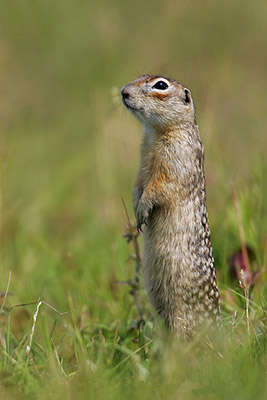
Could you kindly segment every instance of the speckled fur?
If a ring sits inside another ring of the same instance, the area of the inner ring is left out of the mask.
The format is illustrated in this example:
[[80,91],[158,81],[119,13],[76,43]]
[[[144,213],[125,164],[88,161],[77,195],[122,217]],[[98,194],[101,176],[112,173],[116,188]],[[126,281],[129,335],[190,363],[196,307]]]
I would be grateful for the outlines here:
[[[219,293],[217,288],[206,206],[203,147],[196,122],[193,102],[190,91],[177,81],[154,75],[145,75],[122,87],[123,103],[140,121],[144,128],[140,167],[133,192],[133,204],[139,230],[143,229],[144,243],[144,252],[143,269],[145,286],[152,304],[165,321],[170,330],[186,336],[191,335],[198,324],[204,320],[216,318],[219,314]],[[161,79],[168,83],[168,90],[160,90],[152,87]]]

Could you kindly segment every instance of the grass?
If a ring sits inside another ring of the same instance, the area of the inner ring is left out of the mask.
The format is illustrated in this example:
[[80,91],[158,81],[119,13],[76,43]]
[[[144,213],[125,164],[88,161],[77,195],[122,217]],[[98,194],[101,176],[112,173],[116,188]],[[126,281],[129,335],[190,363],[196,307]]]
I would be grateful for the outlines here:
[[[266,229],[267,225],[266,194],[266,62],[266,2],[228,1],[221,3],[208,0],[203,3],[181,2],[101,1],[97,3],[69,0],[54,2],[12,0],[0,3],[0,214],[1,220],[0,257],[0,399],[59,399],[63,398],[136,399],[266,399],[267,339]],[[216,267],[222,300],[223,325],[216,332],[202,332],[191,342],[185,344],[168,336],[150,308],[141,284],[136,286],[134,248],[123,237],[127,220],[121,198],[125,201],[132,222],[131,190],[137,169],[139,155],[140,127],[120,105],[119,87],[144,72],[161,73],[181,80],[192,89],[202,138],[206,149],[206,171],[209,215]],[[246,243],[253,251],[249,271],[254,287],[248,287],[245,279],[240,287],[236,274],[229,275],[229,259]],[[140,322],[140,309],[145,323]]]

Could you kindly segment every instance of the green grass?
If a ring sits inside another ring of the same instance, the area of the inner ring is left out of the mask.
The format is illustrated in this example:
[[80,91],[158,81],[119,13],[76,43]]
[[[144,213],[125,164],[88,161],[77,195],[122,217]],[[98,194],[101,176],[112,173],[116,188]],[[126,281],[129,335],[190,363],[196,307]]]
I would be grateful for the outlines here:
[[[267,227],[266,190],[266,131],[267,127],[266,100],[267,30],[266,26],[267,6],[263,0],[255,4],[248,1],[201,2],[121,1],[29,1],[0,2],[0,213],[1,221],[0,244],[0,289],[3,293],[0,306],[0,399],[121,399],[265,399],[267,395],[267,316],[266,233]],[[123,237],[126,221],[121,199],[125,200],[132,219],[131,191],[139,160],[140,127],[120,105],[119,87],[145,72],[162,73],[180,80],[192,89],[202,138],[206,149],[206,170],[209,216],[219,285],[222,296],[223,326],[216,332],[202,332],[189,344],[169,337],[152,313],[141,285],[137,295],[146,325],[138,325],[139,314],[129,286],[119,283],[134,277],[135,265],[129,258],[134,251]],[[240,223],[243,228],[246,243],[256,252],[251,270],[259,271],[249,306],[249,321],[245,315],[246,300],[237,280],[229,277],[229,257],[241,246]],[[232,190],[237,192],[241,221],[237,217]],[[34,318],[38,301],[42,302],[35,323]]]

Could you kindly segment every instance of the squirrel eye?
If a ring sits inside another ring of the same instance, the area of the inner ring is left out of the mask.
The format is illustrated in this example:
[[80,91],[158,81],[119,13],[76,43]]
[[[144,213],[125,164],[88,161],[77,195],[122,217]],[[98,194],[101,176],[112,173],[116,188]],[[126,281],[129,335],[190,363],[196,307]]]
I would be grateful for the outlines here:
[[184,92],[185,93],[185,97],[184,100],[185,104],[186,104],[190,103],[191,99],[190,98],[190,94],[188,90],[186,88]]
[[158,81],[154,84],[156,85],[153,85],[153,88],[161,90],[165,90],[169,87],[167,83],[164,81]]

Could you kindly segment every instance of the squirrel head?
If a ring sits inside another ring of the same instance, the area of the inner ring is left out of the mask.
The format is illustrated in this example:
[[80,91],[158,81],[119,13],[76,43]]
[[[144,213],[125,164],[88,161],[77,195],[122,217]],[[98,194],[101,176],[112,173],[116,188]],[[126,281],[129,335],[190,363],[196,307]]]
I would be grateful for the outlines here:
[[123,104],[138,118],[145,128],[150,128],[160,130],[176,126],[184,122],[194,122],[195,116],[193,101],[190,90],[185,87],[180,83],[172,79],[156,75],[144,75],[125,85],[121,90]]

